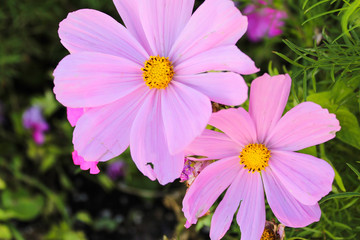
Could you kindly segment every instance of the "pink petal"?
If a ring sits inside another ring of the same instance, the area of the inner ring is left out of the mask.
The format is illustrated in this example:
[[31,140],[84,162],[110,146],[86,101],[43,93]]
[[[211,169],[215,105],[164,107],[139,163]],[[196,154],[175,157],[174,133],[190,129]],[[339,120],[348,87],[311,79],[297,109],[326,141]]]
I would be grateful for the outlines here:
[[85,161],[85,160],[82,156],[78,155],[78,153],[75,149],[72,153],[72,155],[73,161],[75,165],[79,165],[81,170],[89,170],[90,168],[90,174],[98,174],[100,171],[98,167],[97,166],[98,162],[91,162]]
[[230,72],[211,72],[209,73],[205,73],[193,75],[186,75],[178,76],[174,77],[174,81],[182,83],[195,89],[209,97],[213,101],[223,104],[228,105],[239,105],[246,101],[247,97],[248,88],[245,82],[241,76],[237,74]]
[[148,90],[147,86],[145,86],[135,91],[131,94],[113,103],[100,107],[91,109],[84,113],[77,123],[73,135],[73,141],[75,150],[88,161],[105,161],[115,157],[122,153],[129,145],[130,133],[131,126]]
[[146,38],[144,30],[141,23],[139,10],[141,3],[141,1],[137,0],[113,0],[114,3],[121,17],[121,18],[129,31],[138,41],[144,48],[147,52],[148,54],[152,53],[148,42]]
[[275,176],[270,167],[265,170],[267,171],[262,171],[262,174],[265,191],[267,196],[267,200],[273,212],[279,221],[285,225],[291,227],[304,227],[316,221],[319,221],[321,214],[320,208],[318,204],[312,205],[303,205],[292,196],[285,188],[279,179]]
[[232,222],[235,213],[239,206],[241,200],[243,196],[242,192],[243,188],[242,178],[243,178],[245,171],[242,169],[237,175],[226,192],[225,196],[217,207],[213,215],[211,222],[210,234],[210,238],[213,240],[222,238],[228,230]]
[[256,240],[260,239],[265,227],[265,220],[266,216],[265,211],[264,192],[263,188],[260,174],[258,172],[252,173],[248,173],[246,169],[244,169],[244,175],[241,179],[241,183],[238,188],[243,200],[241,203],[240,208],[238,212],[236,217],[237,221],[240,226],[242,240]]
[[175,66],[174,70],[177,75],[186,75],[200,73],[212,70],[215,71],[229,71],[236,72],[242,74],[251,74],[257,72],[259,69],[255,65],[253,61],[246,55],[239,50],[235,45],[228,45],[226,46],[222,46],[205,51],[198,54],[186,60]]
[[84,111],[84,108],[67,108],[67,118],[72,127],[74,127],[76,124],[79,118],[83,115]]
[[[247,18],[241,14],[239,10],[234,5],[233,1],[227,0],[208,0],[201,5],[192,16],[174,44],[170,52],[170,58],[174,63],[178,64],[187,59],[200,53],[216,47],[230,45],[234,45],[245,32],[247,28]],[[239,66],[239,70],[243,67]]]
[[184,161],[184,154],[183,152],[173,155],[169,153],[167,140],[166,141],[164,124],[161,113],[161,99],[162,90],[155,90],[153,89],[143,102],[144,103],[134,121],[131,131],[130,142],[131,148],[130,148],[132,157],[139,170],[145,175],[154,180],[157,178],[160,183],[164,185],[179,177],[183,169]]
[[145,34],[152,50],[152,55],[168,56],[168,54],[173,44],[182,30],[189,20],[194,6],[194,0],[178,0],[174,1],[162,0],[143,0],[139,5],[140,17]]
[[335,133],[340,130],[339,122],[334,114],[329,114],[328,110],[321,108],[321,106],[311,102],[303,102],[286,113],[268,135],[267,141],[268,146],[274,149],[295,151],[319,144],[323,143],[335,137]]
[[168,86],[165,90],[160,90],[161,96],[161,109],[164,126],[164,129],[170,153],[174,154],[184,150],[184,148],[190,144],[196,137],[200,135],[205,128],[212,112],[211,105],[209,98],[197,91],[180,83],[174,82]]
[[218,111],[220,112],[213,113],[210,119],[209,124],[216,127],[222,131],[242,147],[250,143],[256,143],[256,132],[255,127],[253,121],[248,113],[242,108],[235,109],[233,108],[223,110]]
[[188,190],[183,200],[183,211],[186,218],[188,222],[187,226],[189,226],[196,223],[198,218],[202,216],[206,213],[223,191],[232,183],[234,179],[239,173],[241,167],[237,157],[232,157],[223,159],[211,164],[204,169],[198,176]]
[[332,184],[334,177],[334,171],[330,165],[324,160],[306,154],[284,151],[271,151],[271,159],[269,163],[273,173],[287,190],[294,197],[303,204],[308,205],[314,205],[323,197],[329,193],[332,189]]
[[225,134],[211,130],[205,129],[202,134],[193,141],[186,149],[187,155],[192,155],[205,156],[211,159],[221,159],[221,158],[237,156],[241,153],[241,147],[231,139]]
[[77,108],[88,107],[96,107],[111,103],[132,92],[140,86],[145,85],[142,76],[141,66],[123,58],[100,53],[83,52],[74,54],[66,56],[58,65],[54,72],[55,77],[54,82],[55,85],[54,90],[57,100],[67,107]]
[[290,91],[291,81],[291,77],[287,74],[274,76],[272,77],[267,74],[265,74],[260,77],[256,78],[251,84],[249,105],[249,113],[253,120],[256,126],[258,137],[258,143],[264,143],[267,134],[270,128],[274,127],[281,117],[287,102]]
[[149,56],[142,46],[137,41],[121,24],[109,16],[99,11],[88,9],[83,9],[68,14],[67,18],[62,21],[59,26],[59,35],[61,39],[61,43],[72,53],[87,51],[103,53],[123,57],[133,61],[139,64],[143,64],[144,62]]

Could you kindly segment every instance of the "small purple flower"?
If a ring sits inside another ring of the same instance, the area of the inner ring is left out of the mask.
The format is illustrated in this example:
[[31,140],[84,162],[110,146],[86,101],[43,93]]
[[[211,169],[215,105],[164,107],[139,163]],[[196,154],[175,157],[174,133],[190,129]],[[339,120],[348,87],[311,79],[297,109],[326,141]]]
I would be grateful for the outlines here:
[[184,182],[186,181],[187,186],[190,186],[195,179],[205,167],[214,162],[213,160],[207,160],[197,161],[189,160],[191,159],[185,157],[184,162],[184,167],[182,172],[180,176],[180,182]]
[[72,153],[73,162],[75,165],[79,165],[81,170],[90,170],[90,174],[98,174],[100,171],[98,167],[97,166],[98,162],[94,161],[87,161],[82,157],[79,155],[78,154],[76,150],[75,149]]
[[254,1],[254,3],[247,6],[242,12],[248,17],[248,29],[247,33],[250,40],[254,42],[260,41],[262,38],[267,37],[271,38],[282,34],[281,27],[285,25],[283,19],[287,18],[287,12],[279,10],[269,7],[271,1],[265,2],[267,1],[258,0],[260,1]]
[[32,132],[33,139],[35,143],[39,145],[43,144],[44,140],[44,132],[48,130],[49,128],[48,124],[47,123],[43,117],[41,108],[38,106],[33,106],[28,109],[24,112],[22,120],[23,120],[23,125],[26,129],[30,129]]
[[124,176],[126,172],[126,164],[125,162],[121,160],[117,160],[109,164],[107,170],[107,174],[110,179],[115,180],[120,178]]

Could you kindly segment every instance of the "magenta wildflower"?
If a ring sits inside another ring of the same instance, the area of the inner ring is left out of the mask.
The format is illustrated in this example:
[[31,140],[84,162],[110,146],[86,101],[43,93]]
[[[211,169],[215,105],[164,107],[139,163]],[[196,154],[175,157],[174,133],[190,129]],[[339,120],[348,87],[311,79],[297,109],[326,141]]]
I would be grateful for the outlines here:
[[259,41],[265,37],[271,38],[282,34],[282,29],[280,28],[284,26],[284,19],[287,18],[287,13],[284,11],[278,10],[268,6],[272,2],[270,1],[268,2],[260,0],[256,3],[250,4],[244,9],[243,13],[248,16],[248,30],[247,34],[249,39],[254,42]]
[[81,170],[90,170],[90,174],[98,174],[100,171],[98,167],[97,166],[98,162],[94,161],[86,161],[83,157],[79,156],[76,150],[75,149],[72,153],[73,162],[75,165],[79,165]]
[[184,167],[182,172],[180,176],[180,182],[186,182],[187,186],[190,186],[198,175],[199,175],[202,170],[213,162],[213,160],[207,160],[209,161],[204,160],[200,161],[195,161],[198,159],[190,160],[189,158],[185,158],[184,161]]
[[34,106],[29,108],[28,108],[24,113],[22,117],[23,122],[23,126],[27,129],[30,129],[32,132],[32,136],[35,143],[39,145],[43,144],[45,139],[44,132],[48,130],[50,128],[49,127],[42,114],[42,109],[38,106]]
[[211,115],[211,101],[229,105],[239,105],[247,99],[247,87],[243,79],[239,74],[251,74],[258,70],[251,59],[234,45],[247,29],[247,18],[240,13],[231,0],[207,0],[192,14],[194,0],[113,0],[127,28],[123,26],[109,16],[96,10],[84,9],[71,13],[60,24],[59,33],[62,44],[71,52],[59,64],[55,70],[54,91],[59,102],[71,109],[75,108],[84,109],[84,113],[76,114],[71,111],[69,120],[75,124],[73,140],[75,150],[88,161],[106,161],[121,154],[130,145],[131,155],[139,170],[153,180],[158,179],[161,184],[165,184],[179,177],[183,168],[184,148],[200,135]]
[[205,214],[223,191],[228,190],[215,211],[211,223],[210,236],[212,240],[222,238],[228,229],[238,208],[236,219],[241,231],[241,240],[259,240],[265,227],[265,214],[264,189],[269,204],[273,212],[280,222],[286,226],[293,227],[302,227],[319,220],[321,213],[318,203],[320,199],[331,191],[334,172],[331,166],[325,161],[310,155],[294,152],[308,147],[325,142],[335,137],[335,133],[340,130],[339,123],[334,114],[330,114],[327,110],[312,102],[303,102],[292,109],[282,116],[289,94],[291,82],[289,75],[280,75],[272,77],[266,74],[254,80],[251,86],[249,105],[249,113],[242,108],[221,110],[211,116],[209,123],[222,131],[222,133],[206,129],[187,149],[191,153],[214,159],[220,159],[203,170],[195,180],[188,190],[183,201],[183,211],[187,220],[187,227],[196,223],[198,218]]

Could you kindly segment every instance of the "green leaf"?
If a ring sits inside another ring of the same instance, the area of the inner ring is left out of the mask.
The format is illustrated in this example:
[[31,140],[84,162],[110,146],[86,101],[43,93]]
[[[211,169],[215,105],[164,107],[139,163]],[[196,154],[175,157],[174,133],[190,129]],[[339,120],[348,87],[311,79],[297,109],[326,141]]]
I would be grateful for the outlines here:
[[0,207],[0,221],[4,221],[8,219],[8,213],[2,209]]
[[10,229],[9,230],[8,226],[1,224],[0,225],[0,239],[3,240],[10,240],[12,239],[12,235]]
[[84,211],[81,211],[77,213],[75,217],[76,217],[76,219],[80,221],[89,225],[93,224],[92,223],[92,219],[89,213]]
[[5,191],[2,195],[2,200],[4,208],[7,212],[9,218],[13,218],[25,221],[31,220],[35,218],[40,214],[42,209],[44,205],[44,199],[41,195],[31,196],[28,192],[24,191],[13,192],[9,191]]
[[360,197],[360,193],[356,192],[347,192],[343,193],[339,193],[326,196],[319,201],[320,205],[321,204],[331,199],[347,198],[352,197]]
[[6,184],[5,181],[0,178],[0,190],[4,190],[6,188]]
[[345,108],[341,108],[335,112],[337,118],[340,122],[341,129],[337,134],[337,138],[346,143],[358,149],[360,149],[360,129],[358,121],[355,115]]
[[346,163],[354,172],[358,177],[359,181],[360,179],[360,172],[354,167],[350,164],[348,163]]
[[308,96],[307,99],[307,100],[318,104],[324,108],[328,108],[327,109],[331,108],[332,105],[330,101],[331,97],[331,92],[329,91],[325,91],[327,92],[314,93]]

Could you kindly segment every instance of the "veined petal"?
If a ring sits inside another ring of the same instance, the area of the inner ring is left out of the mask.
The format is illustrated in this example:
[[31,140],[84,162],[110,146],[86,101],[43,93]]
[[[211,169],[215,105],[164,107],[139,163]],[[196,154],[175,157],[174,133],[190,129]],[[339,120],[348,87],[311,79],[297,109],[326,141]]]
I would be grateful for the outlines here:
[[187,219],[186,227],[196,223],[198,218],[204,215],[209,209],[220,195],[233,181],[239,172],[241,168],[237,158],[231,157],[233,158],[228,158],[222,159],[211,164],[204,169],[197,177],[188,190],[183,200],[183,209],[184,214]]
[[158,91],[161,93],[161,107],[164,129],[170,153],[174,154],[184,150],[197,136],[199,136],[206,126],[211,114],[211,104],[209,98],[201,93],[180,83],[173,81],[166,89]]
[[193,141],[186,149],[187,155],[193,155],[204,156],[209,157],[206,159],[219,159],[229,157],[238,156],[241,151],[241,147],[230,138],[226,134],[206,129],[205,129],[202,134]]
[[242,168],[226,192],[225,196],[217,207],[215,211],[211,220],[210,235],[211,240],[220,239],[223,237],[228,230],[232,222],[235,213],[239,206],[241,198],[243,197],[242,192],[243,188],[242,187],[243,183],[241,182],[245,172]]
[[152,50],[152,55],[168,56],[170,49],[180,33],[189,20],[194,6],[194,0],[178,0],[174,1],[162,0],[143,0],[140,5],[140,17],[145,34]]
[[58,65],[54,72],[54,92],[58,101],[68,107],[76,108],[91,107],[95,107],[111,103],[132,92],[141,86],[145,85],[142,76],[141,66],[129,60],[120,57],[108,55],[100,53],[90,52],[80,52],[82,53],[71,54],[65,57]]
[[278,178],[275,176],[270,167],[267,167],[266,171],[262,171],[262,176],[265,190],[268,202],[273,212],[279,221],[285,225],[291,227],[304,227],[314,222],[319,221],[321,214],[320,208],[318,204],[312,205],[306,205],[302,204],[293,197],[285,188]]
[[244,80],[240,75],[230,72],[211,72],[209,73],[205,73],[193,75],[185,75],[175,76],[173,80],[184,84],[193,88],[209,97],[213,101],[223,104],[228,105],[239,105],[246,101],[247,98],[248,88]]
[[310,102],[303,102],[293,108],[284,115],[269,134],[266,141],[269,147],[275,149],[291,151],[296,151],[315,145],[323,143],[335,137],[335,133],[340,130],[339,122],[334,114],[330,114],[327,109],[323,109],[317,104]]
[[169,153],[168,146],[165,135],[165,129],[161,111],[161,91],[154,90],[150,90],[150,95],[146,97],[143,105],[135,119],[131,130],[130,145],[131,154],[134,161],[140,171],[151,179],[153,180],[158,179],[159,183],[164,185],[179,177],[183,169],[184,161],[184,153],[182,152],[173,155]]
[[273,173],[292,196],[305,205],[315,205],[319,200],[330,192],[332,188],[332,184],[334,177],[334,171],[330,165],[324,160],[306,154],[284,151],[271,151],[271,159],[269,163]]
[[62,43],[71,53],[74,53],[86,51],[103,53],[123,57],[142,65],[149,56],[145,50],[131,34],[118,22],[109,16],[99,11],[88,9],[83,9],[68,14],[67,18],[60,23],[58,32]]
[[213,113],[210,119],[209,124],[216,127],[222,131],[227,135],[234,141],[238,143],[242,147],[248,144],[252,143],[256,143],[257,138],[256,133],[255,126],[249,114],[242,108],[235,109],[233,108],[223,110],[218,111],[220,112]]
[[129,31],[138,41],[144,48],[147,52],[149,54],[151,54],[151,49],[146,37],[145,34],[144,30],[141,23],[139,9],[141,4],[141,0],[113,0],[114,3],[126,27]]
[[267,74],[265,74],[260,77],[256,78],[251,84],[249,105],[249,113],[253,120],[256,126],[259,144],[264,142],[269,131],[272,127],[274,127],[281,117],[287,102],[290,91],[291,81],[291,77],[287,74],[274,76],[272,77]]
[[123,152],[128,147],[130,138],[130,129],[137,113],[142,103],[142,96],[146,95],[147,88],[144,86],[123,98],[113,103],[101,107],[93,108],[85,112],[83,116],[78,121],[74,130],[73,137],[74,149],[87,161],[105,161],[117,156]]
[[76,124],[78,120],[84,113],[84,108],[67,108],[67,118],[71,126],[74,127]]
[[242,52],[234,45],[230,45],[226,46],[222,46],[205,51],[198,54],[186,60],[175,66],[174,72],[175,71],[177,75],[186,75],[200,73],[208,71],[228,71],[235,72],[241,74],[251,74],[257,72],[259,69],[255,65],[255,64],[247,55]]
[[241,230],[241,240],[258,240],[260,239],[265,227],[265,211],[264,192],[263,188],[260,174],[257,172],[253,173],[249,173],[244,169],[244,174],[241,180],[240,186],[238,188],[241,193],[242,197],[242,201],[236,218]]
[[238,9],[234,5],[233,1],[227,0],[207,0],[201,5],[191,17],[188,23],[181,33],[170,51],[170,58],[174,64],[179,64],[183,61],[204,51],[221,46],[234,45],[245,32],[247,28],[247,17],[242,15]]

